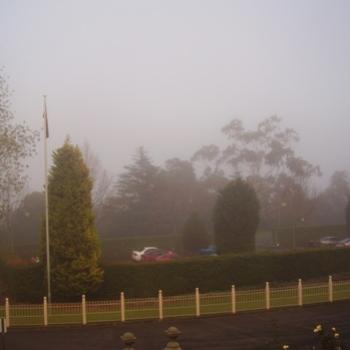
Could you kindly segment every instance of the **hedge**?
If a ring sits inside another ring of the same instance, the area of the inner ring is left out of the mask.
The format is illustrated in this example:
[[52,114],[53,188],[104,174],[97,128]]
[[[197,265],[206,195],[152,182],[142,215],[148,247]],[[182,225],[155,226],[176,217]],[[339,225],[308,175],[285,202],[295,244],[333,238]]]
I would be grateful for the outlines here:
[[[312,250],[282,253],[269,253],[230,255],[215,257],[195,258],[169,262],[140,264],[132,263],[105,266],[104,282],[96,295],[88,295],[88,298],[109,299],[117,299],[122,290],[128,297],[145,297],[156,296],[159,289],[163,290],[164,295],[175,295],[192,293],[197,286],[202,292],[228,290],[233,283],[238,287],[255,286],[262,286],[266,281],[275,282],[295,281],[299,278],[306,279],[321,277],[337,273],[350,272],[350,248],[332,249]],[[22,268],[9,268],[6,274],[0,275],[7,280],[8,287],[7,292],[9,297],[17,301],[40,301],[44,293],[42,277],[43,273],[42,266]]]
[[162,288],[164,295],[172,295],[192,293],[197,286],[202,292],[228,290],[233,283],[238,287],[245,286],[254,286],[261,285],[267,281],[278,282],[297,280],[298,278],[307,279],[325,276],[332,274],[350,271],[350,249],[333,249],[313,250],[283,253],[270,253],[231,255],[217,257],[188,259],[174,262],[141,264],[129,264],[109,266],[105,266],[105,281],[99,292],[98,296],[102,298],[114,298],[122,291],[131,297],[144,297],[157,295],[158,290]]

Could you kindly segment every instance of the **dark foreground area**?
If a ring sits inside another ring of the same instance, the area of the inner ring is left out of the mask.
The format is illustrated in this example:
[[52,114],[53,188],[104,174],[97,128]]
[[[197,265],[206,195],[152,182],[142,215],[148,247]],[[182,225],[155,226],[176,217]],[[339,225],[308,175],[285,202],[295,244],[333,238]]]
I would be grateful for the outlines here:
[[6,350],[110,350],[123,349],[123,344],[119,336],[128,331],[133,332],[137,338],[134,349],[151,350],[163,350],[167,342],[164,331],[170,326],[177,326],[182,333],[178,340],[183,350],[190,349],[242,350],[249,349],[274,349],[278,345],[289,344],[291,349],[309,349],[314,342],[313,327],[321,322],[327,330],[334,325],[341,334],[346,349],[350,349],[350,301],[335,303],[266,311],[242,313],[236,315],[209,317],[194,319],[168,319],[160,322],[154,321],[118,323],[113,325],[105,325],[78,327],[59,327],[10,329],[6,337]]

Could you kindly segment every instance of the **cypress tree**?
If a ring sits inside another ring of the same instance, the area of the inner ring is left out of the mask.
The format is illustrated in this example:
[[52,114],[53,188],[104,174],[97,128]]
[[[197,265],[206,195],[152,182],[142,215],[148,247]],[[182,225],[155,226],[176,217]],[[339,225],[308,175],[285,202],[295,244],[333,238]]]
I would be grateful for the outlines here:
[[102,281],[103,271],[98,265],[100,251],[94,223],[94,218],[91,199],[92,181],[78,146],[73,146],[68,138],[62,147],[53,152],[53,163],[49,176],[49,215],[50,237],[51,283],[52,297],[63,299],[76,297],[96,290]]
[[246,182],[240,179],[237,179],[229,183],[224,189],[219,192],[219,196],[216,202],[213,212],[215,239],[218,251],[220,253],[241,252],[254,251],[255,247],[255,235],[259,221],[259,204],[255,190]]

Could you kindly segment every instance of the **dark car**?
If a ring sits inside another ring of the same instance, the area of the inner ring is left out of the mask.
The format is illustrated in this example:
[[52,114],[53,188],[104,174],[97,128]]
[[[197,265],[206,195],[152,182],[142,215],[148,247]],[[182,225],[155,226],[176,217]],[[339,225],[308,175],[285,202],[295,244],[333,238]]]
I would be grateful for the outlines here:
[[199,254],[205,256],[217,256],[217,252],[216,247],[215,245],[210,245],[206,248],[203,248],[199,250]]

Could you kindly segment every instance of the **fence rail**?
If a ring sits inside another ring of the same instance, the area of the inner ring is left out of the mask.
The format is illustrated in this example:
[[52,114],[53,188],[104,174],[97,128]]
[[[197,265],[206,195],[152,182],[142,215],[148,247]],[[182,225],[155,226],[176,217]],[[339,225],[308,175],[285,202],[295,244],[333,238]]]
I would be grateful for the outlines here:
[[189,316],[197,317],[201,315],[234,313],[243,311],[268,309],[318,303],[331,302],[338,300],[350,299],[350,281],[339,281],[333,282],[331,275],[326,283],[304,283],[300,280],[294,286],[278,287],[274,288],[267,282],[263,289],[237,289],[234,285],[230,290],[222,292],[201,293],[197,287],[193,294],[177,296],[164,296],[160,290],[157,297],[149,298],[127,298],[122,292],[117,300],[88,301],[83,294],[81,303],[53,303],[49,304],[45,297],[42,304],[11,304],[7,297],[3,305],[0,305],[0,318],[5,318],[8,327],[23,326],[39,326],[73,324],[87,324],[91,323],[149,319],[158,319]]

